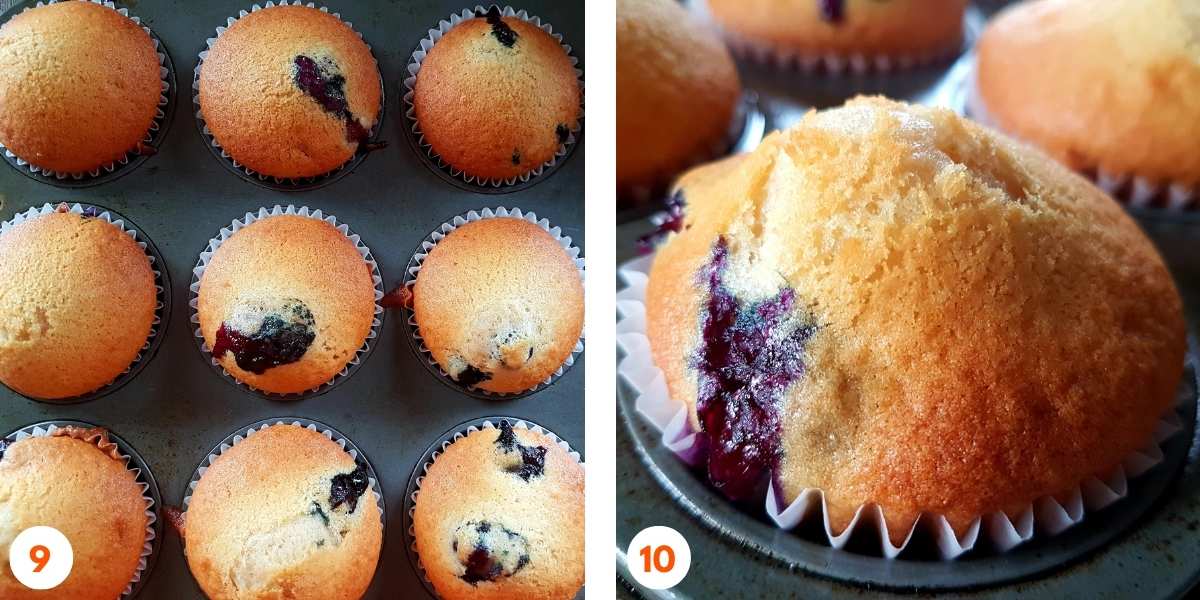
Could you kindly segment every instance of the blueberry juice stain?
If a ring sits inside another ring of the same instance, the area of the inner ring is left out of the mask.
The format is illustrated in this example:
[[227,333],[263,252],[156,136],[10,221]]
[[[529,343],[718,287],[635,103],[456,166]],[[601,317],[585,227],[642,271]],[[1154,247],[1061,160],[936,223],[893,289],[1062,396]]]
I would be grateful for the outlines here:
[[638,252],[643,255],[652,253],[658,244],[662,242],[672,232],[678,233],[684,229],[684,224],[686,201],[682,190],[678,190],[665,202],[665,210],[651,217],[656,229],[636,240]]
[[818,0],[818,3],[822,19],[828,22],[837,23],[844,21],[845,17],[845,0]]
[[304,93],[315,100],[325,111],[335,115],[345,123],[347,140],[358,146],[360,150],[369,151],[384,147],[384,143],[373,144],[367,142],[370,132],[362,126],[349,109],[345,93],[345,77],[340,73],[336,64],[332,59],[324,58],[317,60],[304,55],[297,55],[294,60],[295,69],[294,82]]
[[214,357],[222,357],[228,352],[232,353],[239,368],[260,375],[270,368],[299,361],[315,339],[315,319],[306,305],[298,300],[287,300],[278,307],[270,309],[255,305],[247,305],[236,307],[231,318],[223,322],[217,332],[213,350]]
[[722,236],[714,246],[710,259],[698,272],[697,282],[708,294],[700,317],[701,341],[690,361],[698,375],[697,411],[701,430],[709,440],[708,476],[711,483],[730,499],[739,500],[750,497],[769,470],[776,467],[781,453],[778,405],[784,392],[805,374],[804,349],[817,327],[798,315],[795,289],[785,287],[768,299],[748,303],[736,297],[724,282],[729,256],[728,242]]
[[528,446],[520,443],[516,438],[515,432],[507,419],[500,422],[500,434],[494,443],[506,454],[513,452],[519,452],[521,461],[508,468],[507,472],[514,474],[527,482],[544,474],[546,456],[548,448],[540,446]]

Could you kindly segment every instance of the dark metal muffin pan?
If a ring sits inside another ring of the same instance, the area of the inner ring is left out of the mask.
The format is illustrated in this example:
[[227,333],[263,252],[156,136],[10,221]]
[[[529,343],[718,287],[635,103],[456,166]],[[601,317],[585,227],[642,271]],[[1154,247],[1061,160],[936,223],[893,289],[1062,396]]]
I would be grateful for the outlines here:
[[[360,234],[380,265],[386,289],[397,287],[415,245],[439,224],[468,210],[500,204],[495,197],[456,188],[428,169],[418,154],[401,141],[403,118],[388,118],[381,136],[394,142],[373,154],[336,183],[303,193],[285,193],[249,184],[212,157],[188,110],[177,110],[158,154],[116,182],[84,189],[61,189],[0,167],[0,219],[44,202],[75,201],[108,206],[133,220],[154,241],[171,276],[173,310],[158,352],[130,383],[94,401],[66,406],[33,402],[0,388],[0,431],[50,419],[80,419],[117,431],[137,447],[154,472],[168,504],[180,504],[195,466],[215,444],[238,426],[283,414],[318,420],[342,432],[370,457],[388,502],[388,525],[379,568],[365,599],[427,597],[419,576],[408,563],[400,514],[405,486],[413,468],[436,435],[467,420],[499,413],[537,422],[563,437],[574,448],[584,448],[583,368],[571,368],[553,386],[519,399],[482,400],[441,384],[412,353],[400,315],[387,315],[369,358],[354,373],[325,394],[287,402],[267,400],[224,382],[196,348],[186,310],[191,270],[210,237],[235,218],[263,206],[295,204],[328,211]],[[444,0],[322,2],[351,22],[371,43],[389,92],[399,89],[409,55],[430,24],[467,5]],[[132,8],[159,35],[183,72],[189,72],[214,27],[249,4],[246,0],[142,0]],[[582,141],[560,167],[532,187],[508,195],[501,204],[521,206],[549,219],[588,254],[584,230],[584,146]],[[138,598],[203,599],[188,570],[177,535],[166,533],[157,564]],[[571,42],[585,72],[583,4],[532,0],[518,4],[552,23]],[[389,115],[402,115],[398,93],[387,93]],[[0,0],[0,11],[12,5]]]
[[[951,563],[929,560],[913,547],[893,562],[860,553],[831,550],[820,536],[808,536],[803,526],[797,531],[778,530],[756,506],[747,512],[725,501],[660,443],[660,433],[635,410],[629,388],[618,379],[617,472],[617,538],[618,584],[621,598],[736,598],[797,597],[852,598],[936,592],[939,597],[997,597],[1175,598],[1200,581],[1200,444],[1195,425],[1197,416],[1195,362],[1188,372],[1188,400],[1179,411],[1186,430],[1164,442],[1165,462],[1130,482],[1130,495],[1056,537],[1036,539],[1002,555],[977,549]],[[781,70],[738,61],[745,86],[759,95],[769,131],[793,125],[809,108],[834,106],[857,94],[876,94],[962,109],[970,58],[966,52],[956,60],[900,73],[834,77]],[[1200,256],[1194,251],[1200,239],[1197,214],[1150,209],[1129,209],[1160,249],[1179,286],[1193,324],[1200,315]],[[642,527],[666,524],[680,531],[691,544],[693,560],[690,572],[680,585],[666,592],[647,590],[632,582],[625,552],[631,539]],[[644,209],[618,213],[617,256],[621,263],[636,257],[637,239],[654,228]],[[970,7],[967,32],[978,31],[986,17],[1005,3],[991,0]]]

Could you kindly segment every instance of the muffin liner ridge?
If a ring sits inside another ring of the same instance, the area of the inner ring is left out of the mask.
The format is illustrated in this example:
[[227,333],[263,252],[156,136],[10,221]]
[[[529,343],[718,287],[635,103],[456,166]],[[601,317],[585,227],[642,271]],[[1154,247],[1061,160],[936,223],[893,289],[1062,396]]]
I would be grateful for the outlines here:
[[[876,528],[882,557],[893,560],[906,548],[916,529],[922,522],[932,520],[930,529],[942,560],[951,560],[974,548],[980,539],[987,539],[997,551],[1005,552],[1033,538],[1035,534],[1053,536],[1082,521],[1087,511],[1096,511],[1128,495],[1128,479],[1136,477],[1163,461],[1164,455],[1159,444],[1183,428],[1173,404],[1161,417],[1151,437],[1143,448],[1133,452],[1105,477],[1088,477],[1066,495],[1067,501],[1063,504],[1050,495],[1031,502],[1014,520],[1001,511],[978,516],[961,537],[957,535],[943,515],[925,512],[917,519],[900,545],[891,544],[881,506],[871,503],[860,505],[849,524],[840,533],[833,530],[828,518],[823,490],[806,487],[790,505],[783,502],[772,474],[764,502],[767,514],[778,528],[788,531],[813,518],[822,518],[825,535],[830,547],[843,550],[858,526]],[[624,263],[617,269],[626,287],[617,293],[618,320],[616,334],[617,344],[625,353],[618,366],[618,373],[636,392],[636,409],[662,432],[662,443],[682,460],[697,467],[706,455],[706,439],[692,427],[687,406],[671,398],[664,375],[654,362],[646,332],[645,307],[646,286],[654,254]]]
[[[491,218],[515,218],[535,224],[554,238],[576,265],[580,276],[586,288],[585,259],[579,256],[582,250],[573,244],[571,237],[563,235],[560,227],[552,226],[547,218],[538,218],[536,214],[516,207],[509,209],[502,206],[496,209],[488,208],[469,211],[441,224],[422,241],[417,251],[410,258],[402,285],[411,294],[425,258],[439,242],[456,229],[468,223]],[[584,348],[585,331],[581,331],[580,336],[571,352],[555,372],[534,386],[520,392],[504,393],[475,388],[469,389],[487,397],[501,399],[513,398],[539,390],[551,384],[565,373],[574,363],[577,356]],[[453,379],[440,365],[433,356],[420,334],[414,311],[409,306],[400,309],[407,313],[405,322],[408,327],[416,350],[425,363],[445,381],[460,389],[468,389]]]
[[[106,7],[131,20],[147,33],[152,41],[159,64],[159,71],[161,90],[156,111],[149,128],[140,143],[151,147],[157,134],[165,127],[166,114],[165,109],[169,102],[168,94],[173,84],[173,79],[166,54],[162,43],[149,27],[142,23],[140,18],[130,14],[128,8],[117,8],[113,0],[85,0],[91,3]],[[61,181],[69,179],[78,181],[87,178],[96,178],[106,173],[112,173],[119,167],[128,165],[136,156],[153,156],[153,153],[141,154],[138,148],[128,150],[122,158],[87,172],[69,173],[42,168],[16,155],[0,143],[0,149],[6,158],[20,167],[27,168],[30,173]],[[39,0],[34,7],[27,7],[23,12],[59,2],[64,0]]]
[[117,228],[130,237],[144,252],[149,262],[154,280],[156,303],[150,330],[145,343],[130,365],[112,380],[100,387],[75,397],[60,399],[33,399],[40,402],[55,404],[69,404],[93,400],[119,388],[133,378],[149,360],[151,352],[160,340],[169,314],[170,300],[169,280],[155,248],[144,233],[126,223],[126,218],[104,207],[85,203],[62,203],[46,203],[39,207],[32,207],[15,215],[11,220],[0,223],[0,235],[18,224],[56,212],[67,212],[99,219]]
[[144,462],[126,453],[113,439],[114,435],[105,428],[77,421],[48,421],[27,426],[17,430],[0,439],[7,439],[16,442],[35,437],[69,437],[92,444],[113,459],[121,462],[134,477],[136,483],[141,487],[146,505],[145,513],[147,520],[144,545],[134,574],[118,600],[132,599],[140,589],[143,579],[160,544],[158,510],[157,503],[154,496],[158,493],[157,485]]
[[382,128],[386,103],[386,88],[378,61],[374,55],[374,50],[359,31],[353,27],[353,23],[342,18],[339,12],[332,12],[327,6],[319,6],[312,1],[298,0],[267,0],[264,4],[253,3],[249,10],[241,9],[236,16],[227,17],[225,25],[216,27],[214,36],[206,39],[204,48],[198,55],[198,62],[193,70],[192,87],[192,98],[195,119],[202,135],[212,151],[239,173],[271,188],[286,191],[298,191],[311,189],[335,181],[355,167],[366,156],[360,148],[346,162],[330,171],[313,177],[283,178],[259,173],[237,161],[221,147],[205,121],[200,104],[200,76],[204,61],[218,38],[238,21],[252,13],[278,6],[301,6],[315,9],[333,16],[350,28],[368,48],[380,77],[380,102],[375,124],[369,132],[368,142],[377,141]]
[[555,444],[565,451],[582,466],[586,466],[580,453],[572,449],[569,443],[553,432],[531,421],[512,417],[487,417],[469,421],[442,435],[439,441],[434,443],[434,449],[414,468],[406,494],[404,515],[407,520],[407,525],[405,529],[406,547],[411,562],[427,591],[435,598],[439,598],[430,581],[420,560],[416,543],[413,519],[421,485],[430,467],[449,446],[475,432],[490,429],[497,429],[502,421],[509,421],[514,429],[524,429],[545,435]]
[[408,74],[402,82],[404,113],[417,144],[436,165],[440,169],[467,183],[486,188],[499,188],[525,183],[551,170],[564,159],[576,143],[582,129],[584,88],[583,72],[578,67],[578,59],[573,53],[572,46],[565,42],[562,35],[554,32],[552,26],[537,16],[531,15],[524,9],[518,11],[509,6],[491,5],[499,8],[503,17],[515,17],[541,29],[559,42],[575,70],[580,90],[581,102],[578,120],[570,130],[567,141],[561,144],[552,158],[524,174],[509,179],[493,179],[476,177],[451,166],[442,159],[425,139],[416,118],[414,100],[417,75],[426,56],[436,43],[454,27],[463,22],[475,18],[477,13],[485,10],[483,5],[477,5],[472,9],[463,9],[438,22],[437,26],[428,30],[428,35],[421,40],[417,48],[409,58],[406,68]]
[[[371,251],[361,240],[359,235],[351,232],[348,224],[339,222],[335,216],[323,213],[320,209],[311,210],[306,206],[276,205],[270,209],[262,207],[253,212],[247,212],[242,218],[233,220],[230,225],[222,228],[217,235],[209,240],[205,250],[200,253],[197,263],[193,269],[189,292],[189,321],[193,328],[193,336],[201,351],[212,367],[220,373],[223,378],[237,386],[273,399],[294,400],[325,392],[346,377],[365,360],[382,325],[384,310],[380,302],[384,294],[383,281],[379,266]],[[260,390],[233,377],[212,355],[212,351],[205,341],[199,322],[198,301],[201,280],[211,257],[224,242],[243,228],[257,221],[280,215],[300,216],[326,222],[333,226],[349,240],[370,268],[374,290],[374,315],[370,329],[364,342],[338,374],[329,380],[305,392],[282,394]]]

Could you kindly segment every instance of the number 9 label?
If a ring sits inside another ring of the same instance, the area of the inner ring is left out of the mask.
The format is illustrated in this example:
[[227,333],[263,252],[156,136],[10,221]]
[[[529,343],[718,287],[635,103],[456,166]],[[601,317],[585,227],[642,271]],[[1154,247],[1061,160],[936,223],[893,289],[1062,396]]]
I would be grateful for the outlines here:
[[630,572],[637,583],[647,588],[655,590],[665,590],[678,585],[686,576],[690,568],[691,555],[689,546],[685,538],[672,528],[663,526],[653,526],[645,529],[635,535],[627,551],[627,559]]
[[48,590],[57,587],[69,576],[73,566],[73,551],[69,541],[61,532],[51,527],[39,526],[27,529],[19,534],[9,548],[9,565],[16,579],[26,587],[36,590]]

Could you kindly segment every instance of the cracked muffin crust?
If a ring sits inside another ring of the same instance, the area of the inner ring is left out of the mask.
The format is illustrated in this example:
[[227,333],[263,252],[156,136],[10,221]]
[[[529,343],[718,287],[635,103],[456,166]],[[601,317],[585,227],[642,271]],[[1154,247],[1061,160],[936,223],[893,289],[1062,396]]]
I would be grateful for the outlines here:
[[152,39],[137,23],[113,10],[87,1],[68,1],[40,6],[18,14],[0,27],[0,142],[17,156],[38,167],[64,173],[85,173],[113,163],[138,148],[152,125],[161,95],[160,63]]
[[447,164],[477,178],[505,180],[529,173],[554,157],[561,144],[565,143],[580,119],[582,96],[576,71],[562,45],[542,29],[517,17],[502,17],[494,5],[490,11],[452,27],[427,53],[415,78],[413,111],[425,139]]
[[577,266],[556,239],[539,226],[519,218],[497,217],[470,222],[453,231],[435,245],[424,260],[413,288],[413,310],[419,333],[441,368],[460,384],[500,393],[517,393],[532,388],[552,375],[568,359],[582,332],[584,311],[583,286]]
[[674,0],[620,0],[617,4],[617,182],[619,194],[630,194],[631,188],[663,186],[682,169],[700,159],[710,158],[714,148],[726,141],[742,90],[734,61],[720,38]]
[[375,290],[370,267],[349,239],[326,221],[298,215],[274,215],[255,221],[227,238],[209,260],[200,282],[197,309],[202,336],[223,368],[240,381],[267,392],[285,394],[309,391],[334,378],[352,359],[368,337],[374,316]]
[[1200,4],[1185,0],[1120,0],[1098,3],[1081,0],[1057,0],[1022,3],[1010,7],[991,21],[979,40],[976,76],[978,97],[990,120],[1003,130],[1040,147],[1060,161],[1078,170],[1099,169],[1108,174],[1141,176],[1156,183],[1200,185],[1200,153],[1195,152],[1200,135]]
[[526,598],[532,600],[564,600],[574,597],[584,583],[583,467],[547,435],[512,426],[506,419],[496,428],[479,429],[452,443],[428,468],[416,498],[413,526],[420,563],[441,598],[446,600]]
[[183,525],[186,559],[193,575],[208,598],[228,600],[262,600],[282,598],[356,600],[364,594],[374,575],[382,542],[382,526],[376,498],[369,488],[365,468],[325,435],[293,424],[278,424],[256,432],[221,454],[201,477],[191,497]]
[[116,226],[95,217],[71,213],[60,207],[60,212],[51,212],[25,221],[0,234],[0,281],[5,282],[0,298],[0,381],[19,393],[44,400],[68,399],[95,391],[117,379],[139,355],[150,334],[157,302],[153,272],[147,255],[133,239]]
[[863,502],[882,506],[894,544],[901,542],[921,512],[941,513],[960,534],[979,514],[1003,510],[1013,516],[1036,498],[1068,492],[1090,475],[1107,475],[1126,455],[1145,444],[1179,384],[1185,346],[1181,300],[1155,248],[1117,204],[1091,184],[1038,152],[945,111],[865,97],[828,111],[811,112],[792,130],[771,134],[755,152],[696,169],[679,182],[686,206],[683,226],[659,248],[647,285],[647,329],[656,364],[663,369],[673,398],[687,404],[694,425],[709,437],[709,477],[725,494],[738,499],[756,491],[769,471],[786,504],[807,488],[823,489],[833,531],[842,530]]
[[364,145],[379,120],[382,92],[377,64],[368,46],[349,26],[331,14],[307,6],[281,5],[250,12],[219,35],[202,63],[199,84],[200,107],[206,124],[221,147],[236,161],[261,174],[282,178],[301,178],[322,175],[346,163]]
[[103,430],[66,427],[44,437],[31,437],[9,444],[0,439],[0,548],[7,550],[19,533],[33,526],[52,526],[70,539],[75,563],[67,579],[52,591],[32,591],[16,580],[7,566],[0,570],[0,597],[10,600],[33,600],[53,597],[83,600],[112,600],[119,597],[136,573],[146,540],[148,504],[141,487]]

